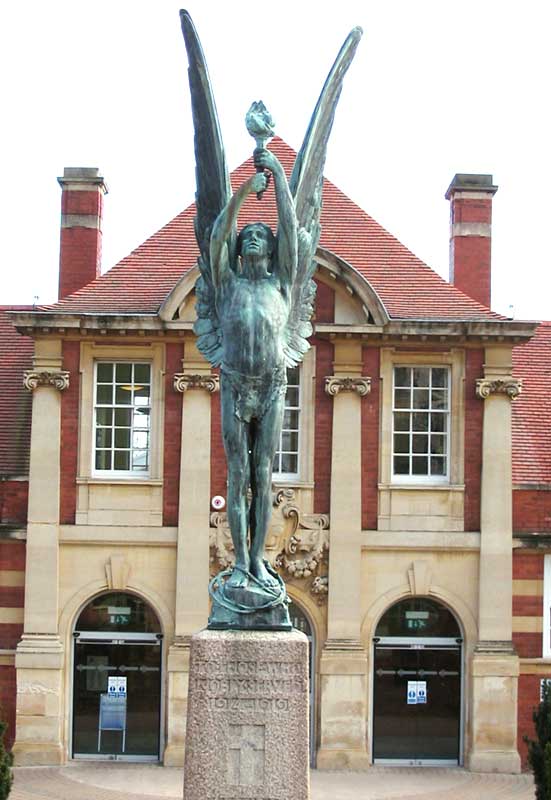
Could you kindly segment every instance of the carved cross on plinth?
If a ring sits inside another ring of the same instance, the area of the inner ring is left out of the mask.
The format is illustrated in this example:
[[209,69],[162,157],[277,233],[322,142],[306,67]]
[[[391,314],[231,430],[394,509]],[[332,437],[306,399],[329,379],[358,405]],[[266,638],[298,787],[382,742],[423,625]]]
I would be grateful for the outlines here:
[[232,785],[259,785],[264,783],[265,751],[265,725],[247,725],[229,724],[228,766],[228,783]]

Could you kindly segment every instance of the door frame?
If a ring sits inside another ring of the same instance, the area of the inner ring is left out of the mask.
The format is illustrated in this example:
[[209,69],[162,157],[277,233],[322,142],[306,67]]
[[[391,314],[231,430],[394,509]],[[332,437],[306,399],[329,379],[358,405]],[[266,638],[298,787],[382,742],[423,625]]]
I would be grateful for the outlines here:
[[[162,763],[162,755],[165,746],[164,733],[165,695],[163,689],[165,682],[165,671],[162,633],[119,632],[74,630],[72,636],[71,659],[70,667],[71,673],[70,699],[69,742],[69,759],[77,761],[85,760],[94,761],[143,762]],[[76,644],[78,640],[83,641],[108,642],[121,645],[128,643],[159,644],[160,669],[159,677],[160,685],[159,724],[159,751],[158,756],[139,755],[116,755],[95,753],[91,754],[74,754],[73,749],[74,715],[74,698],[75,684],[74,680]]]
[[[371,763],[379,765],[388,765],[418,767],[437,766],[462,766],[464,762],[464,733],[465,711],[464,705],[465,691],[465,652],[464,641],[462,637],[387,637],[373,637],[371,648],[372,678],[370,734]],[[436,650],[447,647],[459,647],[460,681],[458,748],[458,760],[438,759],[374,759],[374,718],[375,696],[375,647],[383,644],[389,648],[416,650]]]

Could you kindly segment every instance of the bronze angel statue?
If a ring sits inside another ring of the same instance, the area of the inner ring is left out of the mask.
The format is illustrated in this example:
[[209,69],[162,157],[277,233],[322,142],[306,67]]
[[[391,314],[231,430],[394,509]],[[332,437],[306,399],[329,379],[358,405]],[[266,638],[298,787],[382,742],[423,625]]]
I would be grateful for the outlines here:
[[[235,554],[235,567],[216,579],[219,592],[212,595],[221,608],[212,615],[209,627],[288,627],[281,619],[265,623],[254,613],[277,607],[286,597],[282,582],[264,559],[264,547],[272,509],[272,468],[282,429],[288,368],[299,364],[308,348],[315,292],[314,257],[319,239],[323,176],[326,148],[343,80],[361,36],[361,28],[354,29],[344,43],[323,88],[289,181],[278,158],[263,145],[273,134],[272,121],[262,103],[254,103],[247,116],[247,127],[258,143],[253,155],[256,172],[232,194],[213,94],[201,45],[188,12],[180,11],[189,64],[189,77],[195,133],[196,176],[197,180],[195,231],[200,253],[198,264],[201,275],[196,284],[197,346],[208,361],[220,370],[222,432],[228,468],[227,513]],[[237,219],[242,204],[251,193],[261,197],[273,179],[278,217],[277,232],[261,221],[247,225],[237,234]],[[254,620],[244,621],[248,613]]]

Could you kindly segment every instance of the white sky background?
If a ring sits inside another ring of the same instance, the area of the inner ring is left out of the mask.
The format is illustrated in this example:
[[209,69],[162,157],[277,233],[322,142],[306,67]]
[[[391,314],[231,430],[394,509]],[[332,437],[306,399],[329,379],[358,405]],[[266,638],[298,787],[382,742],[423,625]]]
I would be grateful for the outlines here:
[[[188,0],[187,4],[203,44],[216,97],[229,167],[233,169],[251,154],[254,144],[244,128],[244,116],[252,100],[263,99],[274,117],[278,134],[298,150],[324,79],[349,29],[360,24],[365,32],[345,82],[329,147],[325,173],[332,181],[421,258],[447,279],[449,206],[443,196],[455,172],[491,172],[500,188],[494,199],[493,252],[493,308],[505,314],[513,304],[515,318],[551,319],[551,258],[548,244],[551,128],[549,111],[551,74],[550,7],[546,1],[457,0],[339,0],[325,4],[312,0],[282,0],[271,4],[241,0]],[[57,296],[60,190],[56,180],[66,166],[99,166],[109,188],[104,210],[103,268],[104,272],[193,201],[195,187],[193,146],[186,58],[176,2],[114,0],[37,2],[30,0],[5,6],[0,34],[3,157],[2,234],[3,281],[0,303],[54,302]]]

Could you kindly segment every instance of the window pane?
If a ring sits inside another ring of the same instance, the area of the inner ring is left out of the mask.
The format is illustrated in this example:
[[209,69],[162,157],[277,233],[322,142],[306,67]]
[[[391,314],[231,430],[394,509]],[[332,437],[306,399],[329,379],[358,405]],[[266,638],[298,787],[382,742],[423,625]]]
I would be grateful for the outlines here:
[[286,394],[286,406],[291,407],[298,407],[299,403],[299,392],[298,388],[294,387],[288,387]]
[[281,457],[281,471],[284,473],[296,473],[298,468],[297,466],[298,462],[296,455],[283,453]]
[[142,470],[146,470],[148,467],[148,450],[134,450],[132,456],[132,469],[137,471]]
[[413,385],[416,387],[428,387],[430,379],[430,368],[423,367],[421,368],[415,368],[413,371]]
[[429,415],[426,413],[417,412],[412,414],[412,427],[415,432],[427,432],[428,430]]
[[431,454],[438,455],[445,455],[446,451],[446,437],[443,435],[431,435]]
[[150,423],[150,408],[138,408],[134,410],[133,420],[133,424],[135,428],[148,428]]
[[431,394],[432,394],[432,409],[447,409],[448,405],[448,395],[447,390],[433,390]]
[[405,456],[394,456],[394,473],[402,475],[405,474],[409,474],[409,457]]
[[132,380],[132,364],[120,363],[116,364],[115,375],[115,379],[117,383],[131,384]]
[[115,411],[115,425],[122,427],[130,427],[131,423],[131,409],[124,409],[116,408]]
[[285,429],[298,430],[299,413],[298,410],[286,410],[284,414],[283,427]]
[[428,453],[428,435],[420,435],[418,434],[413,436],[413,453]]
[[116,428],[115,431],[115,447],[124,448],[130,447],[130,429],[122,428]]
[[410,443],[410,438],[409,434],[394,434],[394,452],[396,453],[405,454],[409,453]]
[[109,363],[97,363],[97,379],[98,383],[104,382],[111,383],[113,379],[113,364]]
[[444,387],[444,388],[448,386],[448,370],[445,368],[432,368],[432,386],[435,387]]
[[431,475],[440,475],[442,476],[446,474],[446,470],[445,465],[446,461],[445,458],[432,456],[431,459]]
[[111,385],[97,385],[97,404],[112,404],[112,400],[113,392]]
[[145,449],[148,447],[149,433],[148,431],[134,431],[132,438],[132,444],[133,448],[141,449]]
[[411,369],[406,367],[396,367],[394,372],[395,380],[395,387],[409,387],[411,384]]
[[115,403],[118,405],[130,405],[132,401],[132,391],[128,388],[124,388],[121,386],[116,386],[115,397]]
[[428,458],[420,456],[414,456],[412,459],[412,475],[428,475]]
[[136,406],[140,406],[149,405],[150,397],[150,386],[142,386],[144,387],[135,390],[134,395],[134,402]]
[[289,385],[293,385],[297,386],[299,385],[300,375],[299,367],[287,368],[287,381]]
[[395,408],[410,408],[411,394],[409,390],[405,389],[395,389]]
[[114,470],[129,470],[130,459],[130,455],[129,451],[116,450],[114,454]]
[[111,470],[111,451],[97,450],[96,453],[96,469],[101,470]]
[[112,443],[112,432],[111,428],[98,428],[96,431],[96,446],[105,448],[107,447],[111,447]]
[[282,434],[282,451],[287,451],[296,452],[298,449],[298,432],[285,432],[285,430]]
[[96,412],[96,419],[97,425],[105,425],[110,426],[112,423],[112,409],[108,408],[98,408]]
[[445,414],[432,413],[430,419],[431,431],[436,432],[446,432],[446,418]]
[[428,408],[429,400],[429,391],[424,389],[415,389],[413,392],[413,408]]
[[134,383],[139,384],[150,383],[150,364],[134,364]]
[[394,427],[395,431],[410,431],[410,423],[411,415],[407,412],[397,412],[394,416]]

